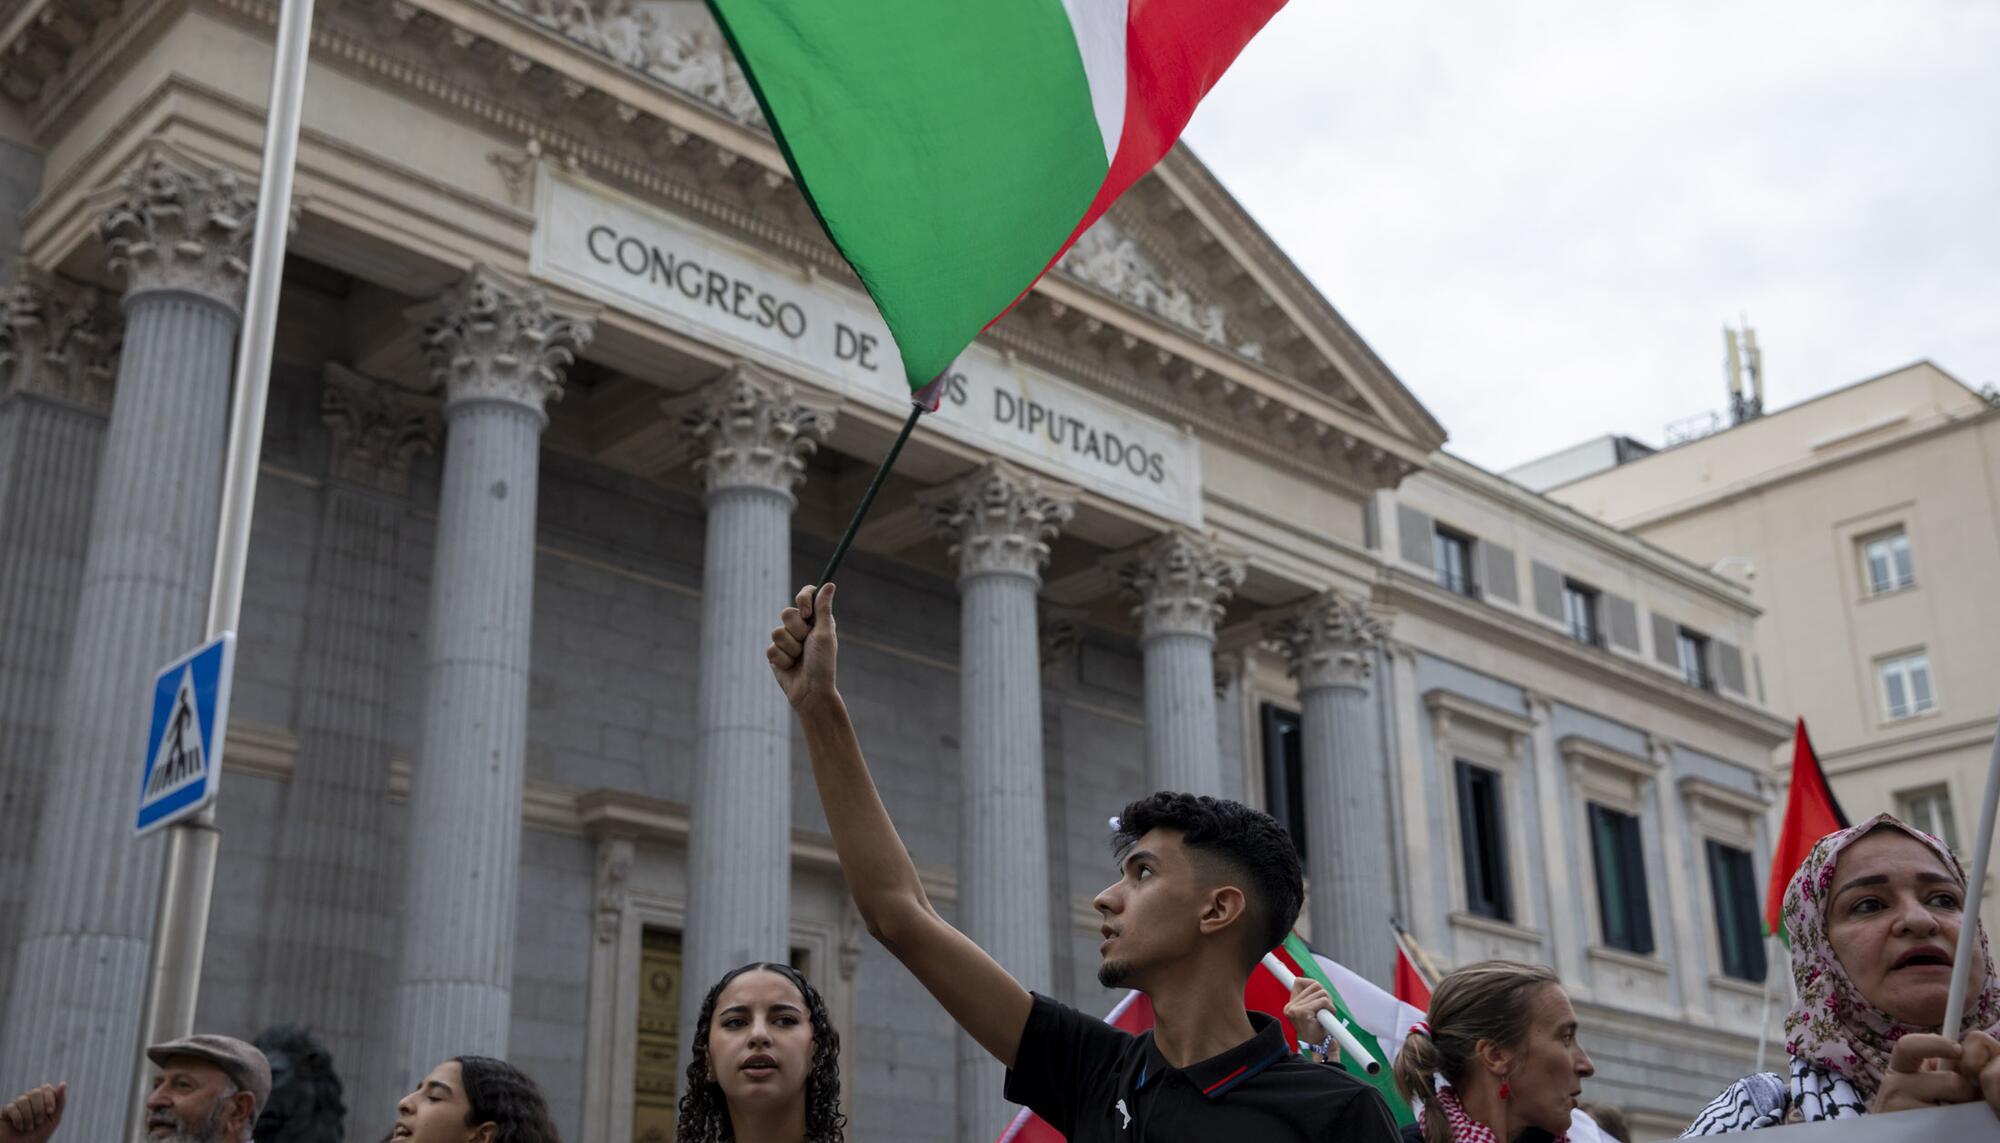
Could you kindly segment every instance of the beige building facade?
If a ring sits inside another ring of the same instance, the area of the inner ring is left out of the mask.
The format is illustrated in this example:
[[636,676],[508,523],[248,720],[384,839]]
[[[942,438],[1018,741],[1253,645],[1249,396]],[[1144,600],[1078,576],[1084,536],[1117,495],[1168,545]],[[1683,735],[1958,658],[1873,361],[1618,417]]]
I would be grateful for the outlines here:
[[[316,25],[220,811],[223,841],[199,1023],[241,1036],[286,1020],[315,1028],[348,1079],[349,1131],[375,1133],[421,1070],[454,1051],[508,1055],[544,1083],[564,1135],[593,1143],[667,1139],[699,993],[722,969],[752,957],[792,959],[826,994],[845,1044],[846,1095],[857,1139],[984,1143],[1006,1119],[993,1067],[863,930],[847,901],[792,726],[759,655],[775,611],[823,562],[908,407],[886,332],[814,221],[701,4],[353,0],[323,6]],[[1092,897],[1111,876],[1105,820],[1145,789],[1167,785],[1240,796],[1282,815],[1306,848],[1315,943],[1386,984],[1398,918],[1447,966],[1498,954],[1552,962],[1574,983],[1608,1095],[1665,1135],[1751,1060],[1759,979],[1740,939],[1740,868],[1769,860],[1760,765],[1785,732],[1751,685],[1758,604],[1735,585],[1449,458],[1440,425],[1189,152],[1177,150],[958,364],[943,409],[914,436],[842,573],[844,685],[887,801],[937,903],[1030,985],[1099,1010]],[[146,678],[199,637],[275,10],[266,0],[0,0],[0,266],[12,277],[0,348],[0,877],[0,978],[8,981],[0,1086],[69,1078],[79,1137],[116,1136],[134,1052],[161,843],[130,836],[127,767]],[[1665,622],[1702,630],[1717,654],[1715,687],[1692,684],[1658,650]]]
[[[1754,683],[1773,712],[1804,717],[1836,795],[1852,819],[1891,811],[1965,849],[1973,843],[1999,703],[1993,682],[2000,677],[2000,606],[1992,587],[2000,566],[2000,411],[1993,400],[1926,361],[1851,385],[1709,436],[1552,488],[1547,495],[1742,582],[1764,612],[1755,637]],[[1774,758],[1782,773],[1791,758],[1783,748]],[[1986,923],[2000,922],[2000,912],[1989,902]]]

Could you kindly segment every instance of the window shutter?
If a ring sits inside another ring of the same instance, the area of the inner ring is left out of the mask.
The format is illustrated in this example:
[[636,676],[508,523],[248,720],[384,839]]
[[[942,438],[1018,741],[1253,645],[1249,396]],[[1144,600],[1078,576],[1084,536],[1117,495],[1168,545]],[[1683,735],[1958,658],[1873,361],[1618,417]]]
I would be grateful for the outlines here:
[[1738,646],[1717,640],[1710,644],[1718,683],[1724,689],[1737,694],[1747,694],[1742,654]]
[[1405,505],[1398,503],[1397,510],[1400,554],[1405,561],[1427,568],[1433,567],[1433,524],[1430,517]]
[[1672,619],[1654,612],[1651,617],[1652,623],[1655,656],[1658,661],[1678,673],[1681,667],[1678,641],[1680,625]]
[[1535,610],[1547,618],[1560,624],[1564,622],[1564,614],[1562,593],[1563,583],[1561,574],[1555,569],[1539,562],[1531,562],[1531,578]]
[[1636,607],[1631,600],[1607,593],[1603,597],[1609,641],[1613,644],[1634,652],[1640,650]]
[[1477,546],[1481,553],[1482,587],[1485,595],[1512,603],[1518,602],[1518,579],[1515,553],[1510,549],[1488,541],[1481,541]]

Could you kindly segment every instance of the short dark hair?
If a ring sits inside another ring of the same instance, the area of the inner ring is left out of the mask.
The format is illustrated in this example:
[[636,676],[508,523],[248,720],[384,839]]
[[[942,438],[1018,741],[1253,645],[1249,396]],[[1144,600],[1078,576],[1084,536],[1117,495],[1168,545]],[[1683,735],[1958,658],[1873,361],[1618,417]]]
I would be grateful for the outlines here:
[[1248,904],[1246,934],[1254,946],[1249,952],[1250,965],[1280,945],[1293,928],[1304,901],[1303,873],[1291,838],[1272,816],[1232,800],[1172,791],[1160,791],[1128,804],[1120,814],[1112,839],[1113,853],[1123,855],[1146,833],[1157,828],[1179,831],[1184,845],[1202,857],[1221,862],[1246,882],[1242,885]]
[[475,1128],[489,1122],[496,1123],[495,1143],[560,1143],[559,1135],[552,1122],[545,1099],[533,1080],[513,1065],[495,1058],[467,1055],[453,1058],[460,1064],[462,1082],[468,1102],[467,1126]]

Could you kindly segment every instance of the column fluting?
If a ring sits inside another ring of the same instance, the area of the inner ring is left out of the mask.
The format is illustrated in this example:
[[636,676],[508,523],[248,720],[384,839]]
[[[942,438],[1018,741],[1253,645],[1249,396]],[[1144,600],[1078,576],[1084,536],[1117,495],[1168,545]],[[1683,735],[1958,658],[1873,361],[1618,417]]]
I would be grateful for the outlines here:
[[1215,630],[1225,604],[1244,577],[1243,561],[1226,555],[1204,537],[1176,531],[1153,542],[1117,570],[1123,584],[1139,601],[1133,612],[1140,620],[1144,673],[1146,790],[1176,790],[1219,797],[1223,792],[1218,742],[1214,658]]

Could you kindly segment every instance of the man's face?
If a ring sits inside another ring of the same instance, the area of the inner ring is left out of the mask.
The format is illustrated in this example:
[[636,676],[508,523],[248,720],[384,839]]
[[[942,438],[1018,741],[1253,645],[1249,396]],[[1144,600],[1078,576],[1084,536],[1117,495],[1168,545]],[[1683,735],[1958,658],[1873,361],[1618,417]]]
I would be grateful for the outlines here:
[[1182,962],[1196,947],[1201,935],[1201,920],[1213,891],[1185,846],[1180,831],[1157,829],[1146,832],[1120,858],[1119,879],[1096,896],[1093,904],[1103,921],[1098,978],[1103,986],[1144,989],[1161,968]]
[[162,1067],[145,1104],[147,1113],[146,1127],[149,1138],[160,1143],[235,1143],[245,1137],[255,1099],[247,1092],[238,1091],[219,1066],[198,1057],[171,1057]]

